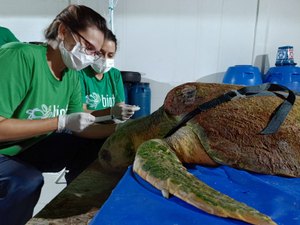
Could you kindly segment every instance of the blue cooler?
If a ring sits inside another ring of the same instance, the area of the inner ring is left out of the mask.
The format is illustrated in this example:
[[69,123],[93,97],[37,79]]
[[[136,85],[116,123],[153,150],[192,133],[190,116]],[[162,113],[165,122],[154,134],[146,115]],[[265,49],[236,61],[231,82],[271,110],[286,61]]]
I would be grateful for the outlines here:
[[260,72],[258,68],[250,65],[237,65],[235,66],[229,67],[224,75],[223,82],[224,83],[229,84],[233,84],[250,86],[262,84],[262,77]]
[[299,92],[300,92],[300,67],[292,66],[279,66],[277,67],[271,67],[268,71],[266,75],[265,83],[270,83],[279,84],[284,86],[294,91]]

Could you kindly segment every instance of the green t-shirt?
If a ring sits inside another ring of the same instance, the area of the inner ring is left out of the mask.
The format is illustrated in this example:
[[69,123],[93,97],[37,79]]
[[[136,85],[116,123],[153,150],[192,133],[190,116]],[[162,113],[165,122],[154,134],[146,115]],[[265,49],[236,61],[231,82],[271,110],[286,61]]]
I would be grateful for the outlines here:
[[[75,71],[67,69],[65,70],[61,81],[57,80],[51,72],[48,65],[46,57],[47,49],[47,45],[37,45],[13,42],[5,45],[0,48],[0,81],[1,98],[0,105],[0,116],[7,118],[27,119],[32,120],[56,117],[59,115],[82,111],[81,88],[78,73]],[[16,154],[20,151],[25,149],[33,143],[31,142],[37,140],[41,137],[28,139],[24,141],[0,143],[0,154],[7,154],[12,155]],[[14,146],[9,147],[13,142]]]
[[124,92],[124,88],[120,71],[115,68],[111,68],[108,72],[103,74],[103,79],[99,80],[95,77],[93,69],[90,66],[79,72],[82,88],[82,98],[83,102],[87,105],[87,109],[92,110],[100,110],[111,107],[117,103],[125,101]]
[[0,46],[1,46],[6,43],[13,42],[19,42],[19,41],[15,36],[9,29],[4,27],[0,27]]

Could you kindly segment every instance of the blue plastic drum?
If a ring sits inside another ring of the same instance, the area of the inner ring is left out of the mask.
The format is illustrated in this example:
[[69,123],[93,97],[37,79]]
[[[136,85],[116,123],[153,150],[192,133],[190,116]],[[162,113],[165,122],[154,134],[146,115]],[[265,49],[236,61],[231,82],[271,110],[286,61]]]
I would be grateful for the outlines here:
[[129,97],[130,89],[132,85],[132,83],[129,83],[127,82],[123,84],[124,86],[124,91],[125,103],[128,104],[129,104],[130,100],[129,102]]
[[135,112],[135,113],[132,118],[138,118],[150,115],[151,107],[151,94],[150,85],[149,83],[145,83],[139,82],[141,83],[134,83],[131,87],[129,93],[129,104],[139,106],[140,108],[140,110]]
[[284,86],[294,91],[299,92],[300,92],[300,67],[290,66],[281,66],[277,67],[271,67],[268,71],[266,75],[266,78],[265,83],[270,83],[279,84]]
[[249,86],[257,85],[262,84],[262,77],[260,72],[258,68],[250,65],[235,65],[237,66],[229,67],[224,75],[223,82],[224,83],[229,84],[233,84]]

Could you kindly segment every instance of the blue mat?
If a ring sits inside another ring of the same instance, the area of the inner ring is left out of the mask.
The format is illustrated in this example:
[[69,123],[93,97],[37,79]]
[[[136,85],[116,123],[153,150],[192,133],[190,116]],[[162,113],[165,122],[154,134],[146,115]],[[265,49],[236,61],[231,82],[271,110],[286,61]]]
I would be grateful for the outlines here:
[[[231,219],[220,218],[206,213],[184,202],[176,197],[172,196],[168,199],[163,198],[160,192],[145,181],[132,171],[132,167],[129,167],[126,173],[113,191],[111,195],[90,223],[90,225],[176,225],[229,225],[233,224],[240,225],[246,225],[247,223]],[[231,168],[226,166],[222,166],[215,168],[211,168],[194,165],[188,165],[187,167],[190,172],[207,184],[225,194],[237,200],[245,203],[268,215],[276,222],[280,225],[300,225],[300,178],[288,178],[275,176],[255,174]]]

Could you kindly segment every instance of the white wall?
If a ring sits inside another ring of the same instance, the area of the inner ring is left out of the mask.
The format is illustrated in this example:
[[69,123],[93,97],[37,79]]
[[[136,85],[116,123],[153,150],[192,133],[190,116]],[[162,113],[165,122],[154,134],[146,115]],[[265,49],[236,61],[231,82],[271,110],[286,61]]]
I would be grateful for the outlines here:
[[[221,82],[225,71],[230,66],[241,64],[255,64],[265,73],[269,66],[274,66],[277,48],[284,45],[294,45],[295,61],[300,63],[300,33],[298,24],[300,24],[300,0],[161,0],[119,0],[114,11],[114,18],[115,32],[119,41],[119,51],[117,55],[116,62],[120,70],[137,71],[143,73],[143,81],[150,82],[152,94],[152,111],[158,108],[162,103],[165,95],[173,86],[190,81]],[[89,5],[108,19],[108,0],[1,0],[0,17],[0,26],[5,26],[11,29],[21,41],[43,41],[43,31],[46,27],[60,11],[70,3]]]
[[[278,46],[290,45],[294,46],[294,57],[296,63],[300,64],[300,26],[299,28],[300,20],[300,0],[287,0],[283,1],[279,0],[260,0],[260,4],[258,20],[257,30],[255,38],[255,48],[253,54],[257,59],[264,55],[267,60],[265,73],[269,67],[275,66],[275,62],[277,50]],[[259,64],[256,64],[264,71],[265,68]]]

